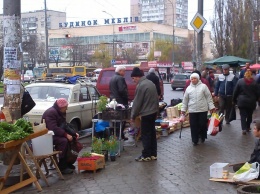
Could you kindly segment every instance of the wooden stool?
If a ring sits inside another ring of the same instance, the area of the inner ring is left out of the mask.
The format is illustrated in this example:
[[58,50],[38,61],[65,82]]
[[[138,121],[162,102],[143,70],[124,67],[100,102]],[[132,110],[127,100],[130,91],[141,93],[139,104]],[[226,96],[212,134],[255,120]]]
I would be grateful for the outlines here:
[[[29,154],[25,157],[32,159],[34,161],[36,168],[36,177],[41,177],[45,182],[48,187],[49,185],[49,184],[46,177],[47,176],[49,175],[49,170],[47,165],[46,160],[47,159],[49,158],[52,163],[55,167],[57,172],[58,172],[60,178],[64,180],[64,178],[57,164],[58,162],[57,155],[61,153],[61,151],[54,151],[50,154],[37,156],[34,156],[32,152],[27,143],[25,143],[25,148],[28,153]],[[46,173],[46,174],[43,173],[41,167],[43,163]]]

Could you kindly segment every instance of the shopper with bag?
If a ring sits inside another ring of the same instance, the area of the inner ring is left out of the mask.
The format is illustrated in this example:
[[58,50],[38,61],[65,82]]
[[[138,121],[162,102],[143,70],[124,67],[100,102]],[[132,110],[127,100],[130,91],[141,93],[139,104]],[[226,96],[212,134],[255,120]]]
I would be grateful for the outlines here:
[[[53,141],[54,146],[55,144],[55,149],[58,151],[62,151],[62,152],[59,156],[59,161],[58,166],[60,170],[63,174],[68,174],[72,173],[75,168],[74,164],[68,162],[67,154],[68,152],[68,147],[73,140],[73,134],[70,135],[69,132],[66,132],[65,128],[61,128],[62,124],[66,123],[66,112],[68,105],[68,101],[64,98],[60,98],[55,101],[54,105],[45,111],[42,117],[42,122],[44,119],[46,123],[46,127],[50,130],[54,132]],[[79,135],[78,133],[75,133],[75,139],[78,139]]]
[[191,82],[190,84],[185,91],[181,110],[182,115],[186,115],[185,114],[188,109],[189,115],[192,141],[194,146],[198,145],[199,139],[199,134],[201,138],[201,142],[203,143],[207,137],[207,121],[208,123],[207,116],[208,111],[209,109],[211,113],[215,111],[215,107],[214,106],[212,97],[210,92],[207,86],[200,81],[200,76],[196,73],[192,73],[190,77]]
[[238,107],[240,112],[242,133],[244,135],[251,130],[250,127],[252,120],[253,111],[254,111],[256,107],[256,103],[258,100],[260,95],[259,90],[259,85],[256,84],[256,82],[252,76],[252,72],[249,68],[245,73],[243,78],[239,80],[234,90],[233,97],[233,104],[237,104]]

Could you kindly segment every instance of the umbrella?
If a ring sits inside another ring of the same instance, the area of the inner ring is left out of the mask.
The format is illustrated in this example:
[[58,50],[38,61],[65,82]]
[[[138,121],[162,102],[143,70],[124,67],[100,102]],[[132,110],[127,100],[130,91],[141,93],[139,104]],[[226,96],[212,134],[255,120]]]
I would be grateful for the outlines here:
[[209,64],[216,64],[218,65],[229,64],[233,66],[233,65],[237,65],[241,63],[251,62],[251,60],[238,57],[234,56],[224,56],[216,59],[214,59],[210,61],[205,62],[204,64],[208,65]]
[[260,64],[254,64],[250,66],[250,69],[260,69]]

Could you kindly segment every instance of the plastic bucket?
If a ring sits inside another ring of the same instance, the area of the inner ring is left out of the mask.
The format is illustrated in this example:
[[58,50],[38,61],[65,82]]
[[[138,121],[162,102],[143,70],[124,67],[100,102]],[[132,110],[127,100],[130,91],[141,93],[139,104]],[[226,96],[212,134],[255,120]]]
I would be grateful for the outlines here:
[[33,153],[35,156],[43,155],[47,155],[53,153],[53,132],[51,131],[49,131],[48,134],[43,135],[36,138],[32,139],[32,143]]

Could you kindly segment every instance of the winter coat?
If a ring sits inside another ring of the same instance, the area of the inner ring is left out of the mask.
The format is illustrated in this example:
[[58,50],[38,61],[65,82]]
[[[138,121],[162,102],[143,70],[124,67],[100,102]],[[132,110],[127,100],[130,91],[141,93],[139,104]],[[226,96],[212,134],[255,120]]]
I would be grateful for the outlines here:
[[223,74],[219,75],[215,88],[214,96],[232,96],[233,94],[233,92],[237,82],[237,79],[234,74],[230,74],[226,75]]
[[184,112],[189,111],[189,113],[204,112],[205,112],[214,108],[215,108],[213,102],[212,96],[207,86],[200,81],[195,85],[194,85],[191,83],[187,88],[184,94],[181,111]]
[[42,122],[44,118],[45,120],[46,126],[48,129],[49,130],[53,131],[55,136],[65,137],[66,135],[66,134],[65,130],[59,127],[60,126],[64,123],[66,122],[66,115],[60,112],[59,107],[58,108],[56,101],[53,106],[48,109],[43,113],[42,120]]
[[260,139],[257,139],[255,142],[255,146],[250,158],[251,159],[247,162],[252,163],[256,162],[260,163]]
[[160,84],[159,79],[156,75],[155,73],[151,72],[146,76],[147,79],[151,81],[155,84],[158,96],[162,95],[161,94]]
[[110,94],[110,98],[111,100],[115,98],[118,104],[128,105],[128,90],[126,82],[124,77],[117,73],[115,73],[115,74],[111,79],[109,84]]
[[238,105],[238,108],[246,108],[255,109],[256,107],[256,101],[258,100],[259,96],[259,87],[256,83],[254,79],[253,82],[247,85],[246,84],[244,78],[243,78],[238,81],[233,94],[233,102]]
[[136,87],[135,95],[131,112],[131,119],[135,119],[138,116],[146,116],[155,113],[159,110],[159,104],[158,97],[157,93],[156,88],[152,81],[148,80],[144,75],[143,77],[141,77]]

